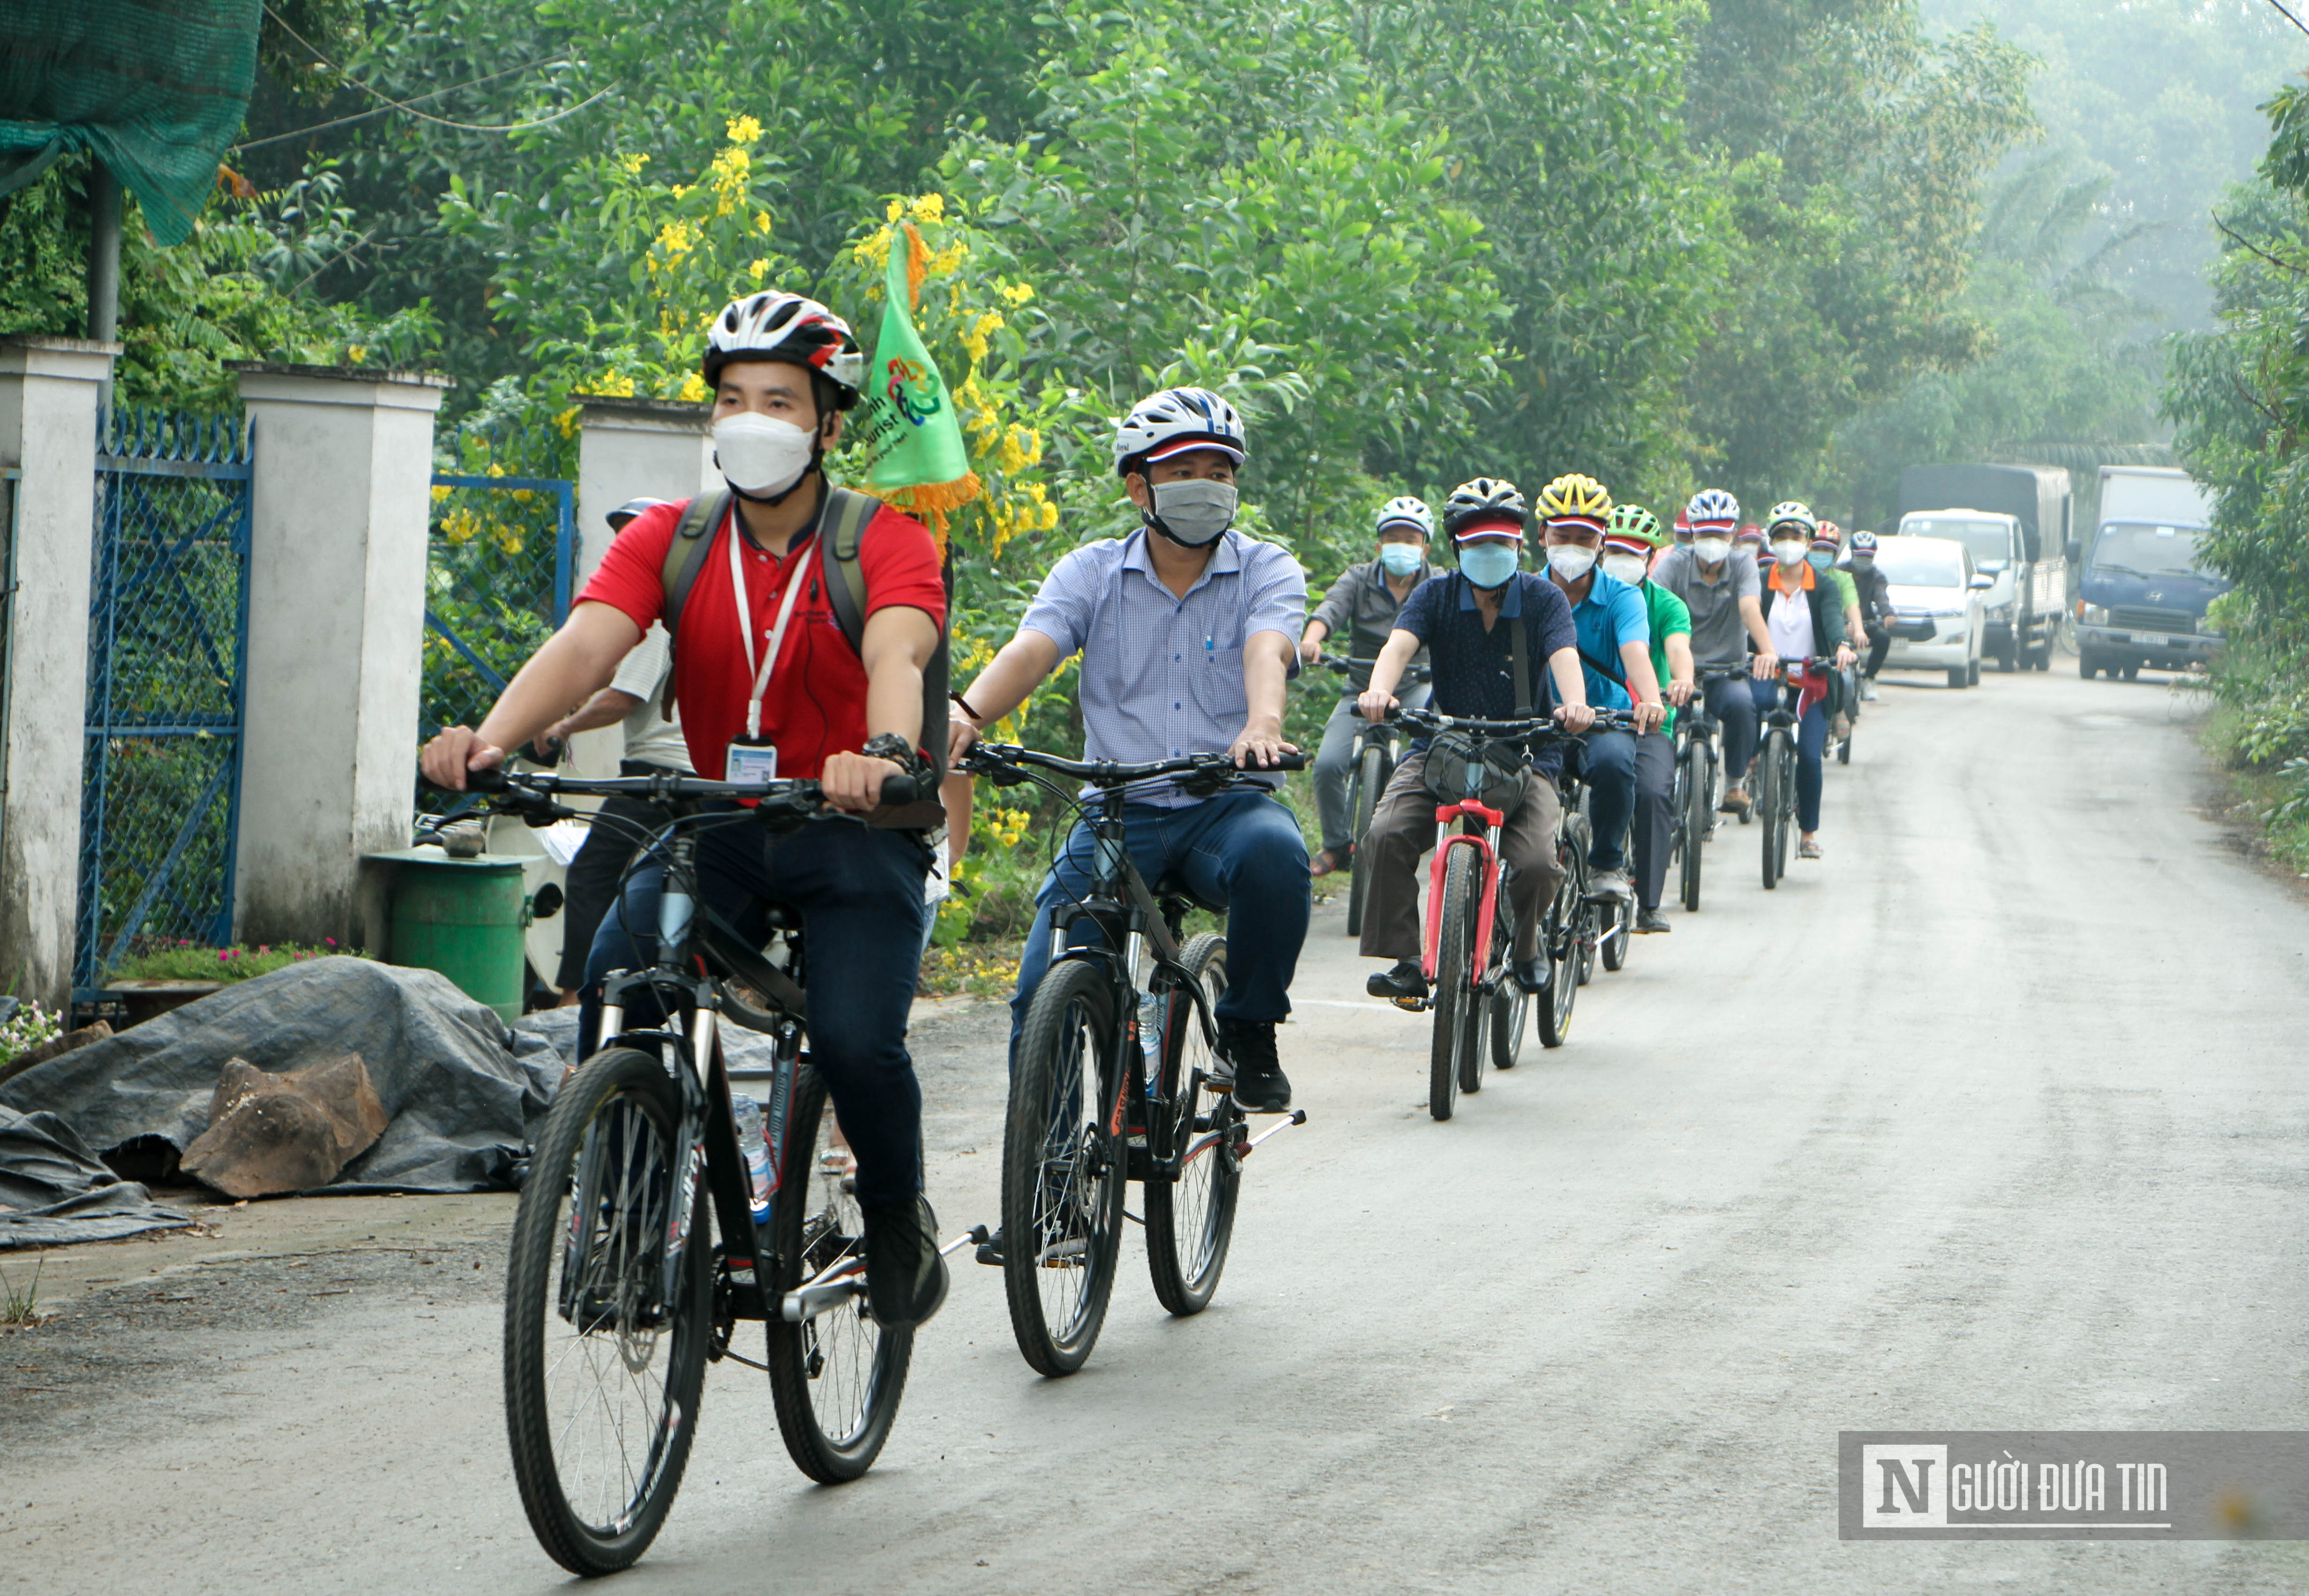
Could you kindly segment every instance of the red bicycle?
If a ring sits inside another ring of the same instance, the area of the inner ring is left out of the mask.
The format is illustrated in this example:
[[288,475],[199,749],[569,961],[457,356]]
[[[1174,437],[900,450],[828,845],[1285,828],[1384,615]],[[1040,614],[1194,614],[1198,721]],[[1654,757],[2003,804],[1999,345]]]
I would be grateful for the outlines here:
[[[1509,1069],[1519,1060],[1530,997],[1509,970],[1516,931],[1512,901],[1505,888],[1512,875],[1499,856],[1499,841],[1513,796],[1538,748],[1578,740],[1545,718],[1486,721],[1399,708],[1390,718],[1435,738],[1426,753],[1428,789],[1464,795],[1438,804],[1435,820],[1443,833],[1431,862],[1422,962],[1431,995],[1423,1005],[1433,1014],[1428,1107],[1435,1120],[1451,1117],[1458,1093],[1480,1091],[1486,1061]],[[1575,870],[1546,912],[1542,935],[1558,998],[1544,1039],[1551,1047],[1559,1044],[1585,958],[1591,956],[1596,928]],[[1566,802],[1557,847],[1576,867],[1584,859],[1585,816],[1577,802]],[[1627,715],[1604,711],[1595,718],[1598,730],[1632,726]]]

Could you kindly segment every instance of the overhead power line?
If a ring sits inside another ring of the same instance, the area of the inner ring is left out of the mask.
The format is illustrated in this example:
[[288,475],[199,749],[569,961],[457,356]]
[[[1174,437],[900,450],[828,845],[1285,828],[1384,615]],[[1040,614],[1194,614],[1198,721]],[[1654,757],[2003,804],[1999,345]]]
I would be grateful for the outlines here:
[[[547,126],[570,116],[607,97],[610,90],[605,89],[574,106],[543,117],[527,122],[501,125],[476,125],[437,116],[416,108],[415,103],[395,99],[369,85],[352,77],[295,30],[269,3],[264,5],[264,12],[293,39],[310,52],[316,60],[338,76],[341,81],[381,102],[382,110],[364,115],[380,115],[385,110],[396,110],[428,123],[459,131],[490,134],[506,134]],[[328,123],[320,126],[335,125],[339,123]],[[489,81],[486,79],[474,79],[475,82]],[[428,99],[437,96],[428,95],[419,98]],[[357,118],[342,118],[340,122]]]

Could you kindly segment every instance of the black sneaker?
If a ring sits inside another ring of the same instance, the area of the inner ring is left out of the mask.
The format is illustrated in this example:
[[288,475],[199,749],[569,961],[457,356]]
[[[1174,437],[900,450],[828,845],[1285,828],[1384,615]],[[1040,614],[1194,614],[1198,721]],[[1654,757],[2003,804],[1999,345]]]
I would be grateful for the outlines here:
[[937,1222],[926,1198],[919,1196],[900,1204],[860,1206],[865,1222],[869,1302],[875,1320],[885,1329],[910,1328],[928,1321],[940,1309],[947,1291],[948,1272],[938,1248]]
[[1672,926],[1665,915],[1658,908],[1641,910],[1636,919],[1634,929],[1638,934],[1653,934],[1672,932]]
[[1552,980],[1552,966],[1546,956],[1543,954],[1527,960],[1515,962],[1511,966],[1511,974],[1526,994],[1535,996],[1544,995],[1548,989]]
[[1001,1265],[1005,1261],[1003,1254],[1003,1231],[998,1227],[976,1247],[974,1255],[976,1263],[986,1265]]
[[1248,1112],[1281,1112],[1290,1109],[1291,1087],[1277,1061],[1274,1022],[1221,1021],[1219,1024],[1219,1048],[1233,1064],[1234,1076],[1232,1094],[1238,1106]]
[[1371,974],[1367,979],[1366,989],[1371,996],[1391,1000],[1423,1003],[1429,995],[1430,988],[1419,959],[1399,959],[1388,971]]

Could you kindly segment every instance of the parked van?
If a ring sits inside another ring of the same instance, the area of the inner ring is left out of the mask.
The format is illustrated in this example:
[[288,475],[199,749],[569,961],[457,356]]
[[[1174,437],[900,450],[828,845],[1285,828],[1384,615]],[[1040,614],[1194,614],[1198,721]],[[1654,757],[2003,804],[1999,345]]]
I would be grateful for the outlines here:
[[2071,556],[2082,567],[2076,608],[2076,633],[2080,674],[2087,680],[2102,672],[2132,679],[2142,666],[2177,670],[2210,660],[2225,641],[2204,624],[2207,607],[2231,584],[2198,565],[2200,544],[2210,525],[2212,506],[2209,493],[2177,469],[2106,466],[2101,469],[2099,522],[2088,546],[2071,545]]
[[1986,629],[1984,651],[2007,673],[2027,667],[2047,670],[2068,603],[2068,568],[2063,554],[2070,534],[2072,497],[2068,472],[2061,468],[2018,465],[1955,464],[1910,467],[1902,471],[1898,533],[1940,537],[1966,543],[1979,572],[1994,579],[1983,594]]

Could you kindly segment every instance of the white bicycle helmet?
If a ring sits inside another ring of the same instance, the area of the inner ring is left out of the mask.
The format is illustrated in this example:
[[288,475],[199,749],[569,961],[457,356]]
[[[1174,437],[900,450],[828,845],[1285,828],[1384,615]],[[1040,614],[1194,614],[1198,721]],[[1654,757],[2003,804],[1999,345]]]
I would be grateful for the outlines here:
[[1725,490],[1708,488],[1695,494],[1686,505],[1685,519],[1694,528],[1703,525],[1728,527],[1736,526],[1740,517],[1740,507],[1736,498]]
[[1406,524],[1417,528],[1423,539],[1431,538],[1434,531],[1434,519],[1425,501],[1414,496],[1403,496],[1388,500],[1378,512],[1375,523],[1375,531],[1384,531],[1390,524]]
[[836,387],[835,409],[847,409],[856,402],[865,378],[865,361],[850,325],[819,302],[791,292],[764,291],[731,302],[712,323],[701,372],[708,385],[717,383],[722,369],[733,360],[748,358],[781,361],[803,367],[830,380]]
[[1239,467],[1246,458],[1247,432],[1241,417],[1226,400],[1205,388],[1189,386],[1162,390],[1138,401],[1120,422],[1114,444],[1114,459],[1118,475],[1127,475],[1154,462],[1196,449],[1215,449],[1228,455]]

